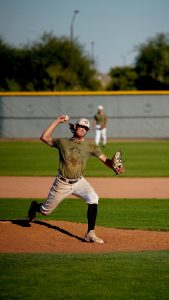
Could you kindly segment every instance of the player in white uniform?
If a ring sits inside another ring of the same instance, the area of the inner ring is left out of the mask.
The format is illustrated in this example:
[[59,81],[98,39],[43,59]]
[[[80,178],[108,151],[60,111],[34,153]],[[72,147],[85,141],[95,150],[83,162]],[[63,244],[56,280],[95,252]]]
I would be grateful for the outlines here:
[[107,126],[108,118],[106,114],[102,105],[100,105],[99,104],[98,109],[97,113],[94,116],[93,122],[95,130],[95,144],[98,146],[101,140],[102,142],[103,147],[105,147],[107,142]]
[[52,138],[52,135],[56,127],[62,123],[67,122],[65,115],[59,115],[43,133],[41,137],[42,141],[50,146],[58,149],[59,153],[59,171],[50,190],[47,200],[43,203],[38,203],[37,201],[33,201],[28,211],[28,223],[36,219],[36,211],[44,215],[48,215],[67,197],[71,194],[83,199],[88,206],[87,219],[88,217],[88,228],[85,237],[85,241],[90,242],[104,243],[104,241],[96,236],[94,229],[97,215],[97,208],[99,197],[93,188],[86,180],[83,176],[87,161],[92,156],[96,157],[107,166],[113,170],[112,161],[104,155],[98,146],[89,143],[85,141],[85,137],[90,128],[90,124],[88,119],[82,118],[73,125],[73,136],[70,138]]

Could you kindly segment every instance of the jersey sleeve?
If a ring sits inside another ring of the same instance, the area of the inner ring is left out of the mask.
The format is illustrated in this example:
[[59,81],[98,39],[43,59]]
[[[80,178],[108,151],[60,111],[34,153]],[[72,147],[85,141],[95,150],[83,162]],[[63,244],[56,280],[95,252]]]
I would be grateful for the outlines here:
[[52,138],[52,147],[58,148],[60,140],[59,138]]
[[93,147],[91,155],[94,156],[99,157],[102,153],[101,149],[96,145],[93,145]]
[[96,113],[93,118],[96,122],[97,120],[97,118]]

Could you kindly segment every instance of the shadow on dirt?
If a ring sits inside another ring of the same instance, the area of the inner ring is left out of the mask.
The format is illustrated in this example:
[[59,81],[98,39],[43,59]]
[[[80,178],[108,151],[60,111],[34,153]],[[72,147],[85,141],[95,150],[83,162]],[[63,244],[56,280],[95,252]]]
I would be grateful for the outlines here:
[[16,220],[7,219],[3,220],[0,220],[0,222],[5,223],[10,223],[18,225],[22,227],[31,227],[31,225],[26,219],[24,220]]
[[[86,241],[82,238],[66,230],[55,225],[53,225],[44,221],[40,221],[40,220],[38,221],[33,221],[32,223],[37,224],[41,226],[44,226],[54,230],[56,230],[60,232],[73,238],[75,238],[81,241],[81,242],[85,242]],[[31,227],[31,222],[30,224],[27,220],[6,220],[6,221],[10,222],[9,221],[13,224],[23,227]]]
[[12,224],[14,224],[18,225],[22,227],[31,227],[31,224],[26,220],[11,220]]
[[86,241],[82,238],[69,232],[69,231],[63,229],[55,225],[53,225],[49,223],[47,223],[43,221],[34,221],[34,223],[44,226],[45,226],[47,227],[58,231],[69,236],[77,239],[83,242],[84,242]]

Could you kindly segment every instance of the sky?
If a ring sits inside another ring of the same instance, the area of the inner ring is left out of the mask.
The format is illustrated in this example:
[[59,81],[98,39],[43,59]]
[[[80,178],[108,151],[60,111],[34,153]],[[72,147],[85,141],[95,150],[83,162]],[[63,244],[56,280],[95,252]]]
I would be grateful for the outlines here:
[[[71,25],[73,16],[75,16],[73,23],[73,37],[83,46],[85,51],[95,60],[95,65],[98,71],[106,74],[112,67],[130,65],[134,64],[135,59],[138,52],[137,47],[141,44],[147,42],[149,38],[154,38],[158,32],[169,33],[169,0],[0,0],[0,35],[7,44],[21,47],[26,44],[38,41],[44,32],[51,32],[58,37],[70,37]],[[80,12],[74,14],[75,9]]]

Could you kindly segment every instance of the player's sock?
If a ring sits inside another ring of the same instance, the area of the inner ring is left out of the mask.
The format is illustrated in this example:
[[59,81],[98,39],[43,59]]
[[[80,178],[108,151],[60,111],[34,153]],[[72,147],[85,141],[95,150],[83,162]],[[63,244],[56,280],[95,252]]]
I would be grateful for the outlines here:
[[37,203],[36,210],[36,211],[40,213],[41,212],[40,209],[43,203]]
[[90,230],[94,230],[96,221],[97,213],[97,204],[89,204],[88,207],[87,217],[88,219],[88,233]]

